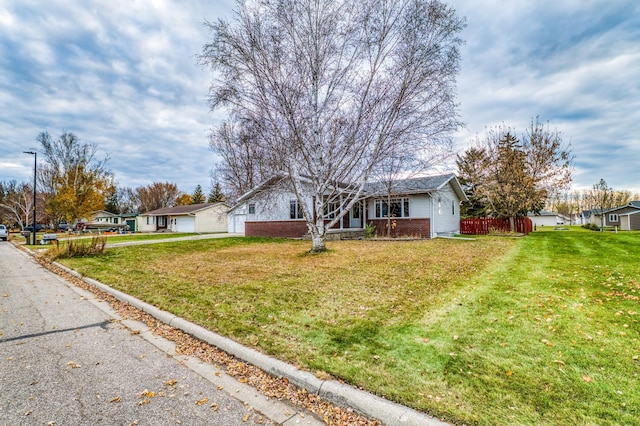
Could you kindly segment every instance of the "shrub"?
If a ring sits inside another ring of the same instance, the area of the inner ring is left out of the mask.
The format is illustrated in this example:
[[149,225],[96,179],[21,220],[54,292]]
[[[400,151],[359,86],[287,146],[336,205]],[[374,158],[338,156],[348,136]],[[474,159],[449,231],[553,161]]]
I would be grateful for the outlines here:
[[600,229],[596,224],[592,223],[590,223],[582,225],[582,228],[595,231],[599,231]]
[[60,258],[68,258],[89,256],[90,255],[103,254],[105,249],[107,239],[103,236],[93,236],[90,240],[86,239],[70,239],[66,241],[66,243],[51,249],[47,253],[48,257],[52,260]]
[[371,238],[375,236],[375,233],[376,229],[373,223],[371,222],[366,224],[365,233],[365,238]]

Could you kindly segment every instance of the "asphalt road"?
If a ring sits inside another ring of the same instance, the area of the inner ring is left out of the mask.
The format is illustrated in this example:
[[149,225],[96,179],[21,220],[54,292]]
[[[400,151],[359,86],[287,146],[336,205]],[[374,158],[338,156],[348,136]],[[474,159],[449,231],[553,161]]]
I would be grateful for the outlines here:
[[87,295],[37,264],[31,258],[8,243],[0,242],[0,425],[230,425],[271,424],[271,420],[248,404],[232,397],[222,385],[214,383],[186,366],[184,358],[161,349],[121,322],[117,321]]

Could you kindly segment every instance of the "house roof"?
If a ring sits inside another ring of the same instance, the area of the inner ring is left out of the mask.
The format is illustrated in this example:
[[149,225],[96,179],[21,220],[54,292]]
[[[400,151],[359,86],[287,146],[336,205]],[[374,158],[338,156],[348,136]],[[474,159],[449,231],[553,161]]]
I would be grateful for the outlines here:
[[195,213],[199,211],[207,209],[214,206],[219,205],[226,206],[226,204],[221,202],[217,203],[208,203],[196,204],[163,208],[151,211],[141,214],[141,216],[165,216],[186,215]]
[[528,212],[527,215],[528,217],[541,216],[561,216],[557,213],[548,211],[541,211],[538,213],[532,212]]
[[89,215],[94,216],[100,216],[105,217],[103,216],[112,217],[119,216],[115,214],[104,210],[98,210],[93,212]]
[[633,211],[633,209],[635,209],[640,210],[640,205],[636,205],[633,203],[640,203],[640,202],[637,202],[633,201],[628,204],[623,206],[616,207],[609,209],[605,210],[604,213],[611,213],[622,210],[627,209],[632,209],[629,211]]
[[370,183],[365,186],[365,192],[367,195],[374,196],[386,195],[389,191],[393,194],[401,194],[405,195],[436,192],[440,190],[450,183],[460,199],[463,200],[468,200],[459,182],[454,174],[437,175],[406,179],[400,179],[385,183],[383,182],[374,182]]
[[[405,195],[437,192],[450,183],[460,200],[466,201],[467,198],[455,174],[446,174],[407,179],[399,179],[391,182],[391,190],[392,194]],[[244,194],[238,198],[236,204],[228,210],[230,212],[236,209],[246,201],[252,198],[259,193],[270,189],[279,183],[285,178],[281,176],[277,176],[269,179]],[[371,182],[364,186],[363,196],[377,196],[386,195],[388,190],[388,184],[380,182]],[[352,189],[354,186],[343,183],[338,183],[338,187],[345,189]]]
[[640,200],[636,200],[638,201],[630,201],[629,205],[633,207],[635,207],[640,208]]

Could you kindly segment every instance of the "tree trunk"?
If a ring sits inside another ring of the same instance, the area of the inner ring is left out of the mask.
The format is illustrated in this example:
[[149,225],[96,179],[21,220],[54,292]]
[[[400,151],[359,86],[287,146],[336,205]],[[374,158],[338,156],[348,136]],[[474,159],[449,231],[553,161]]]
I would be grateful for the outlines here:
[[510,232],[515,232],[515,219],[512,215],[510,218],[509,216],[509,220]]
[[326,251],[325,238],[324,236],[312,234],[311,239],[312,237],[312,244],[311,253],[321,253]]

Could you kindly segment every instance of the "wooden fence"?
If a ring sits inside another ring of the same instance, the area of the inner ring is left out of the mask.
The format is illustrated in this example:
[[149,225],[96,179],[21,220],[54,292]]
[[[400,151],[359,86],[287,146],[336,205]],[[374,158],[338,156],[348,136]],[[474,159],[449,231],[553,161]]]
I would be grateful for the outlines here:
[[[470,218],[461,220],[460,229],[461,234],[470,235],[484,235],[488,234],[492,231],[510,232],[510,222],[508,218]],[[515,232],[525,234],[529,234],[533,229],[533,227],[531,219],[527,217],[514,217]]]

